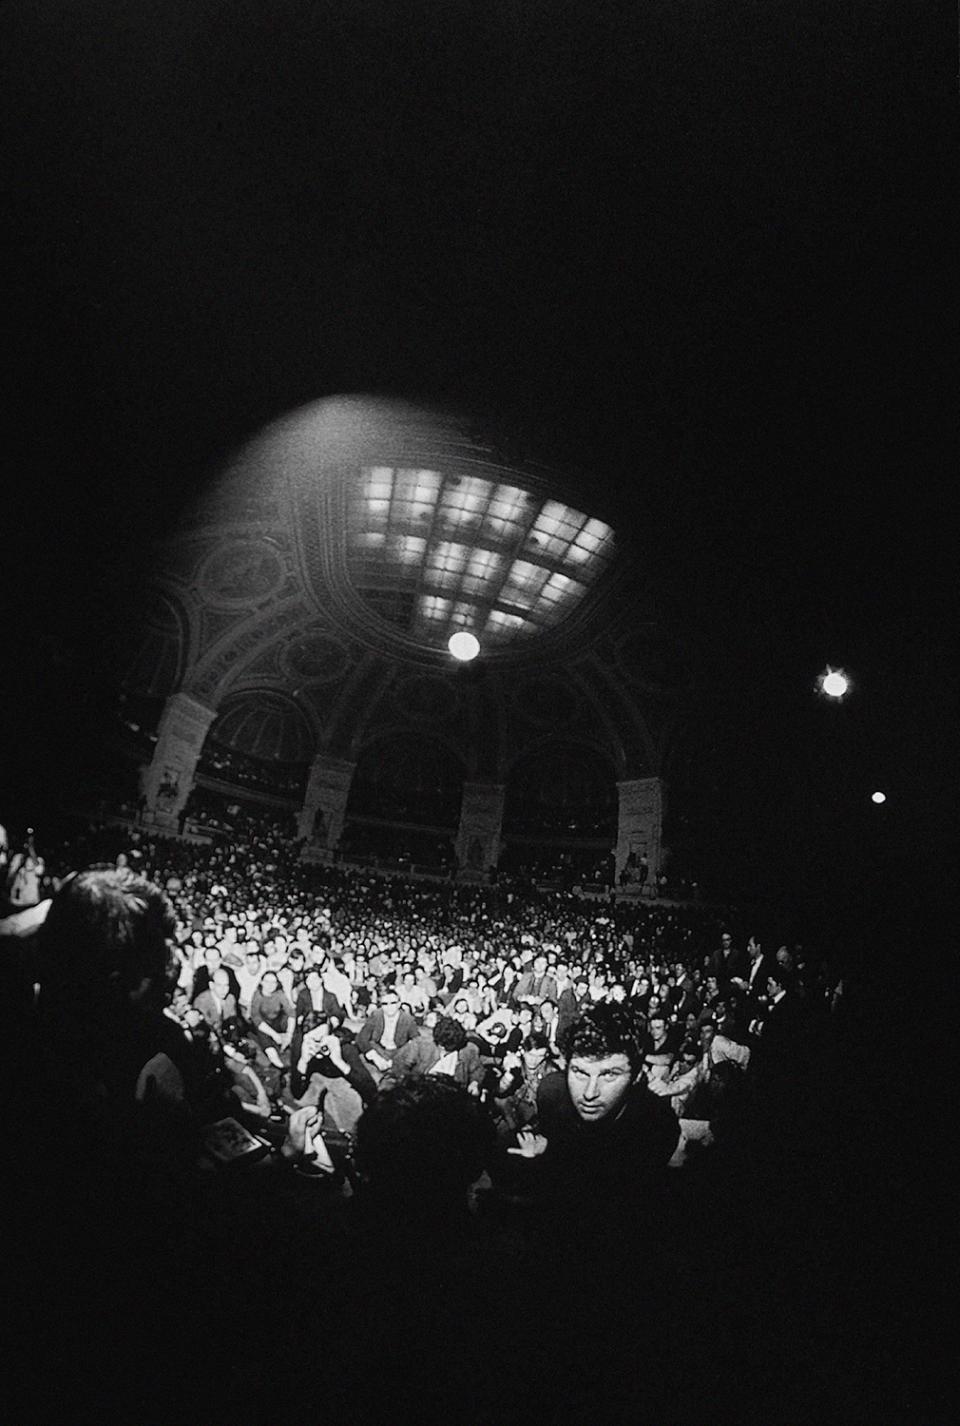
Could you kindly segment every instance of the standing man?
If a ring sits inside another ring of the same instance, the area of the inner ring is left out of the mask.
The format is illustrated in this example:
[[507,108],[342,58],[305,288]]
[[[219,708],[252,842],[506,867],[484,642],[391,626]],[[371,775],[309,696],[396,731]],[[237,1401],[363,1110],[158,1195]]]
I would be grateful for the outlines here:
[[747,967],[743,952],[734,947],[731,933],[722,933],[720,947],[709,957],[708,971],[715,976],[721,985],[728,983],[735,977],[741,977],[746,973]]
[[589,1000],[589,987],[586,978],[581,975],[561,991],[558,1003],[557,1032],[557,1042],[562,1044],[565,1034]]
[[731,977],[731,982],[743,996],[745,1008],[749,1008],[751,1015],[756,1016],[765,1002],[768,962],[762,951],[761,945],[755,937],[751,937],[746,948],[750,964],[743,975]]

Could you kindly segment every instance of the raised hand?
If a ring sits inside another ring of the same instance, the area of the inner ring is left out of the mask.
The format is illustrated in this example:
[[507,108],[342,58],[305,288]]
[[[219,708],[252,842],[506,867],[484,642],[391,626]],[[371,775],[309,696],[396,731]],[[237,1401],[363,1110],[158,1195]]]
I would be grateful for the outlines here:
[[520,1156],[530,1159],[540,1156],[544,1153],[548,1145],[548,1141],[544,1136],[529,1130],[520,1130],[517,1136],[518,1142],[516,1147],[512,1147],[507,1150],[508,1154]]

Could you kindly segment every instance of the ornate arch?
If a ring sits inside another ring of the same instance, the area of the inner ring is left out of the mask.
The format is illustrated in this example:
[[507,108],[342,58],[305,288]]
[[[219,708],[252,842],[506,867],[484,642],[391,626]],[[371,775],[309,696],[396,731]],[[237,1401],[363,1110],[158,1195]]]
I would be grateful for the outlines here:
[[243,677],[245,673],[282,633],[294,626],[300,618],[305,621],[312,615],[302,597],[297,594],[256,613],[239,625],[232,627],[214,643],[190,670],[184,682],[184,691],[216,708]]
[[[601,777],[593,782],[599,792],[602,783],[605,795],[596,804],[605,803],[612,822],[615,818],[617,777],[615,764],[603,740],[581,732],[564,733],[554,735],[545,735],[525,745],[512,761],[506,780],[505,823],[508,830],[518,824],[519,798],[525,798],[528,806],[532,804],[531,787],[524,784],[539,780],[545,791],[560,786],[565,779],[563,770],[558,775],[557,764],[563,763],[568,770],[579,770],[580,780],[586,784],[588,780],[582,776],[584,768],[593,763]],[[535,799],[542,809],[559,808],[568,804],[545,795]],[[588,798],[578,804],[571,803],[571,810],[585,811],[590,802]],[[524,768],[530,769],[534,776],[525,780],[521,775]],[[571,788],[577,780],[576,772],[570,780]],[[584,752],[590,752],[590,761],[584,759]]]
[[[207,733],[207,739],[255,757],[276,757],[278,761],[293,763],[308,763],[316,751],[317,743],[316,719],[290,694],[263,680],[233,690],[220,704],[217,716]],[[279,741],[291,755],[283,757],[277,752],[259,751],[256,745],[258,738],[267,736],[253,727],[252,734],[242,735],[241,728],[244,720],[253,726],[260,722],[262,728],[279,718],[288,720],[286,734],[281,723]]]
[[191,620],[185,601],[172,588],[156,586],[151,591],[152,601],[143,622],[142,636],[128,668],[124,681],[131,692],[165,699],[180,688],[188,663],[191,644]]

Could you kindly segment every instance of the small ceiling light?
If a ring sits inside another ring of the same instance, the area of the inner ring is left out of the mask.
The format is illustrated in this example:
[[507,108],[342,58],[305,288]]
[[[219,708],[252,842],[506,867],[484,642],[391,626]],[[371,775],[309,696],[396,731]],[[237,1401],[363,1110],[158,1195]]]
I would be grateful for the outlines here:
[[848,693],[850,686],[849,678],[841,671],[828,668],[819,681],[822,692],[833,699],[840,700]]
[[448,649],[452,656],[459,661],[464,662],[471,661],[476,658],[480,651],[480,644],[476,637],[468,631],[461,630],[449,636]]
[[874,804],[880,805],[886,802],[886,795],[880,791],[875,791],[872,795],[871,799]]

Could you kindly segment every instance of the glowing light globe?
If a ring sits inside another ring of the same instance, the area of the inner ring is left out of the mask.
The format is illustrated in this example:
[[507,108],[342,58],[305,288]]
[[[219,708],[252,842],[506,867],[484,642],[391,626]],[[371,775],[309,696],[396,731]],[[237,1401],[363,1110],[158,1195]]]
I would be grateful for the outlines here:
[[833,698],[840,699],[844,697],[849,689],[849,681],[846,675],[837,670],[829,670],[821,677],[821,687],[824,693]]
[[880,791],[875,791],[872,795],[871,801],[875,804],[880,805],[886,802],[886,797],[884,793]]
[[480,651],[479,641],[473,634],[467,631],[461,630],[451,635],[448,641],[448,649],[452,656],[459,661],[467,662],[476,658]]

